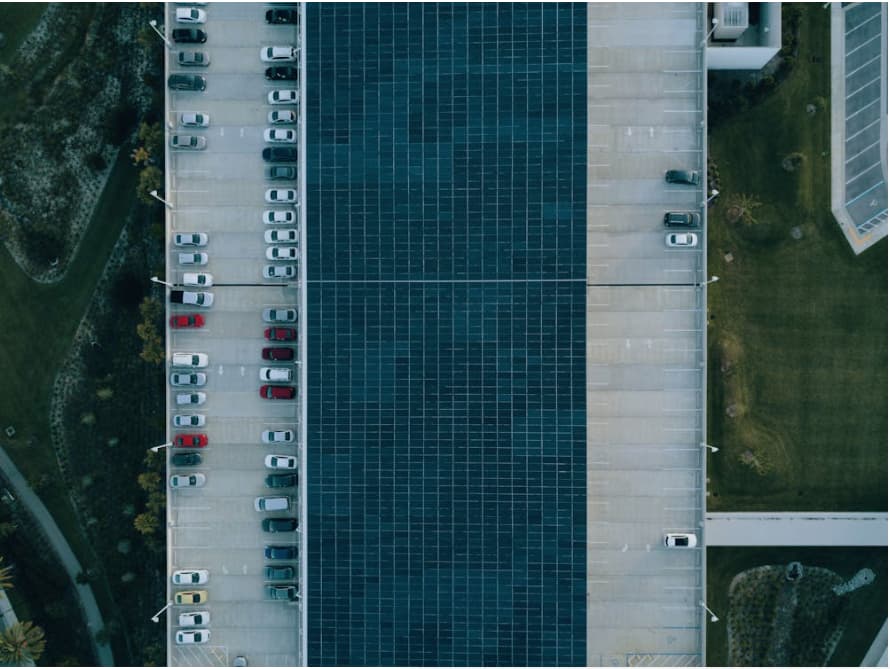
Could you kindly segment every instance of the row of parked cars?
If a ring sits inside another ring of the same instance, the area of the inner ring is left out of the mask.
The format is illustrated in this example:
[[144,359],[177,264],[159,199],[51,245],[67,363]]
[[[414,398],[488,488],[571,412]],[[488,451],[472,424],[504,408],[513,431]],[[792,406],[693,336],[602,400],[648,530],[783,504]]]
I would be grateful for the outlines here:
[[[666,212],[664,216],[664,225],[669,228],[673,227],[684,228],[697,228],[700,224],[700,214],[695,212]],[[670,248],[692,248],[697,246],[699,241],[698,234],[691,232],[668,232],[665,237],[666,246]],[[698,186],[700,182],[700,173],[695,170],[666,170],[665,175],[665,181],[669,184],[674,184]]]

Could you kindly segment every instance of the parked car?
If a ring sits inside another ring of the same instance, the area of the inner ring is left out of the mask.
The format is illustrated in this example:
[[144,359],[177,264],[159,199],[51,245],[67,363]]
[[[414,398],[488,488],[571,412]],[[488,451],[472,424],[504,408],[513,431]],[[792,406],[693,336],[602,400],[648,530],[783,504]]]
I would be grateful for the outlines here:
[[178,625],[181,627],[193,627],[210,625],[210,612],[201,610],[203,611],[193,611],[180,613],[178,617]]
[[274,24],[298,24],[299,20],[299,12],[295,9],[268,9],[265,14],[265,19],[267,23]]
[[261,49],[260,56],[262,62],[276,63],[287,62],[296,62],[299,51],[295,47],[289,46],[266,46]]
[[293,243],[299,241],[299,237],[298,230],[293,228],[288,229],[274,229],[266,230],[264,234],[264,239],[267,244],[278,243]]
[[202,392],[194,392],[192,393],[180,393],[176,395],[176,405],[179,406],[191,405],[196,406],[200,406],[206,402],[206,393]]
[[208,583],[209,577],[209,571],[205,569],[198,569],[196,570],[178,570],[173,572],[172,579],[173,584],[178,585],[189,585],[196,584],[200,585]]
[[175,605],[184,605],[202,604],[208,601],[208,595],[206,590],[198,590],[196,591],[183,591],[175,593],[174,598]]
[[193,452],[187,452],[185,453],[176,453],[171,456],[170,463],[172,466],[181,467],[198,466],[203,462],[200,454]]
[[269,565],[264,567],[264,578],[269,581],[284,580],[292,580],[295,576],[295,571],[293,567],[289,566],[273,566]]
[[261,398],[282,400],[293,399],[296,395],[296,389],[291,386],[269,385],[262,385],[259,391]]
[[700,184],[700,175],[698,171],[694,170],[668,170],[665,174],[665,179],[667,183],[675,184],[698,185]]
[[169,481],[170,487],[174,489],[183,488],[194,488],[203,487],[206,482],[205,474],[199,473],[184,475],[176,474],[171,476]]
[[208,307],[212,306],[214,297],[212,292],[196,292],[177,290],[170,290],[170,302],[176,304],[185,304],[204,307]]
[[272,66],[265,69],[265,78],[274,81],[294,81],[299,79],[299,72],[298,68],[290,66]]
[[[276,443],[291,443],[294,439],[294,432],[291,430],[266,430],[262,432],[261,438],[262,442],[267,444]],[[290,351],[292,349],[285,349]]]
[[192,28],[180,28],[172,30],[172,37],[174,42],[181,43],[205,43],[207,40],[207,35],[203,30]]
[[183,112],[180,116],[180,124],[185,127],[208,127],[210,122],[210,115],[204,112]]
[[297,277],[297,268],[291,265],[286,266],[266,265],[263,270],[263,274],[264,278],[275,279],[291,279]]
[[269,143],[287,143],[292,144],[296,143],[297,139],[296,131],[294,129],[284,128],[267,128],[264,132],[264,140]]
[[294,224],[296,221],[296,215],[294,211],[286,210],[267,210],[263,212],[263,222],[266,224],[271,224],[275,225],[280,224]]
[[295,180],[297,176],[296,168],[291,166],[279,166],[277,165],[268,167],[266,171],[266,178],[270,180]]
[[169,321],[171,329],[196,328],[202,328],[205,324],[205,318],[199,314],[183,314],[171,316],[170,321]]
[[176,21],[180,23],[201,24],[206,23],[206,12],[203,10],[196,7],[180,7],[175,10]]
[[209,65],[210,61],[210,57],[206,52],[200,51],[180,51],[177,55],[177,61],[180,66],[192,66],[205,67]]
[[293,560],[297,558],[297,550],[296,546],[290,545],[267,545],[264,549],[265,558],[271,560]]
[[206,422],[206,417],[202,414],[177,414],[173,416],[173,423],[174,427],[182,428],[195,427],[203,427]]
[[203,353],[196,353],[174,352],[172,356],[172,365],[195,368],[203,368],[208,366],[209,362],[209,358],[207,354]]
[[265,194],[265,202],[272,204],[294,204],[297,200],[297,191],[294,189],[282,189],[268,189]]
[[687,533],[666,533],[664,537],[664,543],[667,548],[695,548],[697,545],[697,538],[695,534]]
[[176,436],[173,441],[175,448],[202,448],[207,446],[208,442],[207,434],[182,434]]
[[265,497],[255,497],[255,510],[259,512],[266,511],[286,511],[290,509],[290,497],[284,496],[275,496]]
[[211,287],[213,284],[213,276],[209,273],[184,273],[183,278],[183,285],[191,287]]
[[206,629],[199,629],[191,630],[188,629],[184,630],[177,630],[175,637],[176,643],[180,645],[190,645],[207,643],[211,637],[210,631]]
[[189,386],[200,387],[206,385],[206,374],[199,372],[190,373],[188,372],[173,372],[170,377],[170,382],[173,387],[182,387]]
[[261,154],[265,162],[271,162],[294,163],[298,161],[298,153],[297,148],[285,146],[273,146],[264,148]]
[[194,91],[202,91],[206,90],[206,80],[203,76],[188,74],[171,74],[168,78],[168,86],[171,90]]
[[[295,328],[285,327],[272,327],[264,329],[264,335],[267,340],[272,341],[293,341],[296,339],[297,333]],[[264,319],[267,317],[264,311]],[[296,320],[296,314],[294,314],[294,320]]]
[[294,359],[294,349],[289,347],[266,347],[262,349],[262,358],[266,360],[277,361],[289,361]]
[[267,119],[269,124],[295,124],[297,120],[296,112],[292,110],[273,110],[268,113]]
[[206,246],[208,242],[208,234],[201,232],[196,233],[176,233],[174,236],[174,245],[181,247],[190,246]]
[[267,468],[274,469],[280,469],[293,470],[297,468],[297,460],[295,456],[282,455],[278,454],[270,454],[265,457],[264,463]]
[[700,223],[700,214],[693,212],[666,212],[664,215],[664,225],[667,227],[697,227]]
[[298,481],[296,473],[289,473],[287,474],[270,474],[265,477],[265,483],[266,487],[275,489],[280,488],[295,487]]
[[205,150],[207,142],[206,137],[194,135],[180,135],[176,134],[171,136],[170,141],[171,148],[181,150]]
[[268,323],[279,323],[296,322],[297,318],[297,313],[295,309],[285,308],[267,308],[263,310],[263,320]]
[[296,247],[282,247],[284,246],[273,247],[275,246],[266,248],[266,257],[268,260],[289,261],[297,260],[299,257],[299,249]]
[[685,247],[691,248],[697,246],[698,240],[697,234],[689,232],[682,233],[668,233],[665,238],[666,244],[667,246],[672,248]]
[[261,524],[263,531],[272,533],[281,532],[292,532],[297,530],[298,522],[296,518],[265,518]]
[[299,101],[298,91],[293,89],[277,89],[269,92],[267,96],[267,100],[269,104],[297,104]]
[[208,254],[203,252],[197,253],[178,253],[178,263],[184,265],[206,265],[209,258]]
[[288,368],[261,367],[259,371],[259,377],[261,381],[284,382],[288,382],[292,381],[292,369]]
[[266,585],[265,587],[267,599],[279,601],[296,601],[299,597],[298,591],[296,585]]

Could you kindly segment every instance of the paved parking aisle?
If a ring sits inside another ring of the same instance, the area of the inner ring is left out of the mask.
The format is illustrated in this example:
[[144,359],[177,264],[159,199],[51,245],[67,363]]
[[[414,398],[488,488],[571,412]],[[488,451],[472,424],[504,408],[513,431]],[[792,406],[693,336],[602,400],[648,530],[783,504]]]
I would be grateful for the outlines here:
[[[264,429],[293,430],[299,435],[298,401],[271,401],[260,398],[260,367],[290,367],[298,379],[299,366],[291,362],[270,362],[260,357],[263,346],[288,345],[298,349],[296,341],[272,345],[264,339],[263,308],[272,307],[296,308],[301,300],[297,279],[276,282],[263,277],[266,247],[264,232],[273,227],[262,223],[265,209],[300,211],[289,205],[268,205],[263,198],[267,187],[298,188],[298,181],[267,181],[261,151],[267,147],[263,135],[270,109],[299,109],[296,105],[271,107],[266,96],[273,89],[299,88],[298,82],[267,82],[259,53],[262,46],[299,44],[299,25],[268,26],[263,15],[272,5],[223,3],[204,6],[207,22],[196,27],[207,33],[206,44],[174,44],[168,55],[168,74],[198,74],[206,79],[205,91],[167,91],[167,137],[181,132],[206,137],[206,150],[168,152],[166,199],[173,205],[168,211],[168,252],[167,281],[181,289],[186,271],[212,273],[214,302],[209,310],[171,304],[167,315],[200,313],[206,322],[202,329],[168,329],[168,352],[198,352],[208,354],[207,385],[193,389],[170,388],[168,409],[171,439],[182,433],[206,434],[208,446],[195,450],[203,459],[199,467],[168,467],[171,474],[202,472],[206,477],[205,487],[168,493],[168,569],[208,569],[209,583],[188,587],[170,586],[170,598],[185,589],[207,590],[208,603],[190,606],[172,605],[168,611],[168,663],[172,666],[230,666],[239,655],[255,666],[294,666],[300,664],[301,603],[266,600],[263,545],[297,545],[300,533],[263,533],[260,522],[265,517],[299,517],[301,487],[270,490],[263,481],[271,471],[264,466],[265,454],[300,455],[297,442],[271,445],[260,442]],[[210,643],[184,646],[174,642],[180,613],[197,610],[210,612]],[[272,494],[292,497],[292,509],[266,515],[253,510],[254,497]],[[208,234],[207,246],[184,250],[173,246],[171,236],[179,232],[199,232]],[[185,68],[175,64],[179,51],[206,51],[210,66]],[[206,425],[187,429],[172,427],[175,413],[203,414]],[[206,393],[206,403],[195,407],[176,407],[176,394],[190,390]],[[198,112],[210,117],[207,128],[183,128],[181,113]],[[181,251],[208,253],[205,266],[185,266],[178,261]],[[175,22],[176,5],[168,4],[166,34],[184,26]],[[300,573],[299,560],[280,562]],[[189,450],[174,447],[170,455]],[[297,125],[280,126],[298,131]]]
[[[688,229],[666,229],[662,220],[668,211],[702,213],[703,186],[667,184],[664,175],[670,169],[698,170],[704,179],[702,86],[701,7],[691,4],[593,4],[588,6],[588,279],[587,308],[588,488],[588,665],[701,665],[701,549],[666,549],[663,535],[670,532],[701,534],[702,446],[702,311],[703,239],[701,225]],[[691,248],[668,248],[665,237],[672,231],[696,233],[697,245]]]

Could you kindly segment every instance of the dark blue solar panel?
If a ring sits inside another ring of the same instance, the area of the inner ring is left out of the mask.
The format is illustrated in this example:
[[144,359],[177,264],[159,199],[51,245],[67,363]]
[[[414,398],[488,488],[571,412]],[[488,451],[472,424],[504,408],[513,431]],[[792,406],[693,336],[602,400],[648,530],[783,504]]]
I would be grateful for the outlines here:
[[585,336],[586,16],[584,5],[309,4],[306,26],[309,388],[308,453],[309,663],[319,665],[579,665],[585,664],[586,485]]

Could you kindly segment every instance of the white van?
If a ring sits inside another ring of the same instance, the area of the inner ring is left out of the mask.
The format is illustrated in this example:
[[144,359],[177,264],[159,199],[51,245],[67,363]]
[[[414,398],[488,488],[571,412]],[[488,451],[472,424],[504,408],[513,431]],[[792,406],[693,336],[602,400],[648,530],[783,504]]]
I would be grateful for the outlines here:
[[259,377],[261,381],[276,382],[291,382],[293,373],[292,369],[287,368],[267,367],[262,367],[259,372]]
[[286,496],[281,496],[277,497],[257,497],[255,500],[255,510],[259,512],[266,511],[287,511],[290,507],[290,498]]

